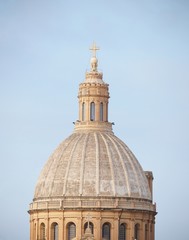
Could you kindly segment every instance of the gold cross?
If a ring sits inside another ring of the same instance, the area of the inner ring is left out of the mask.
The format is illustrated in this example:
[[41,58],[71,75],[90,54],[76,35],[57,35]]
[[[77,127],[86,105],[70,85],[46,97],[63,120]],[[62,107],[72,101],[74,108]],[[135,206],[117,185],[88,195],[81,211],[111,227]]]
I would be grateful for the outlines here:
[[94,42],[93,43],[93,44],[91,48],[90,49],[92,52],[93,50],[93,57],[96,57],[96,51],[101,49],[95,45],[97,44]]

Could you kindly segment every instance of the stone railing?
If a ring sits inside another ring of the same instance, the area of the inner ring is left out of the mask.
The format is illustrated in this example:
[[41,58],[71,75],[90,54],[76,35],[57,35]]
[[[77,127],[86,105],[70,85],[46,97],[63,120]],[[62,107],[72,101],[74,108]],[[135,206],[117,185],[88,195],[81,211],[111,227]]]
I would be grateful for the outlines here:
[[47,201],[43,200],[34,202],[30,204],[30,210],[37,210],[52,209],[56,209],[60,210],[68,208],[76,209],[81,208],[88,208],[113,209],[134,209],[139,210],[156,211],[156,205],[144,200],[126,200],[112,199],[90,200],[70,199],[66,199],[64,200],[59,200]]

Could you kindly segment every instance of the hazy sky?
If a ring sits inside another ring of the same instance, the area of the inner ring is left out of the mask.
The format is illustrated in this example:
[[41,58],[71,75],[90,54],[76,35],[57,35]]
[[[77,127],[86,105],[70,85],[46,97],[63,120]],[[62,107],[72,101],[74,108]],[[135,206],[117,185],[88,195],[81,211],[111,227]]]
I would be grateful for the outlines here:
[[78,119],[78,86],[84,79],[86,71],[89,67],[90,53],[88,49],[94,40],[101,49],[98,53],[99,67],[103,72],[105,82],[110,84],[109,120],[115,122],[114,133],[125,142],[134,153],[145,170],[152,170],[154,175],[154,200],[157,204],[156,235],[156,240],[188,240],[189,188],[189,77],[189,0],[184,0],[103,0],[90,1],[56,0],[52,1],[44,0],[0,0],[0,162],[1,166],[0,183],[0,240],[29,240],[29,216],[27,211],[32,200],[37,179],[42,168],[49,156],[60,142],[72,133],[74,127],[72,122]]

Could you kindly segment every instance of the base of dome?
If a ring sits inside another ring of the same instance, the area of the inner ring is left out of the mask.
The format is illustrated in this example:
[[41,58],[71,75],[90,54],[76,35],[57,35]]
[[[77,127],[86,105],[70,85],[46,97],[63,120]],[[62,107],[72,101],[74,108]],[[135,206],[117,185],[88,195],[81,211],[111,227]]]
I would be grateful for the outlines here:
[[116,198],[118,197],[112,198],[89,198],[75,198],[66,197],[64,198],[56,198],[50,199],[44,198],[38,199],[34,199],[33,203],[30,204],[30,211],[36,210],[53,209],[59,209],[57,210],[66,209],[87,209],[85,208],[94,209],[131,209],[144,210],[156,212],[156,205],[151,202],[150,200],[134,198]]

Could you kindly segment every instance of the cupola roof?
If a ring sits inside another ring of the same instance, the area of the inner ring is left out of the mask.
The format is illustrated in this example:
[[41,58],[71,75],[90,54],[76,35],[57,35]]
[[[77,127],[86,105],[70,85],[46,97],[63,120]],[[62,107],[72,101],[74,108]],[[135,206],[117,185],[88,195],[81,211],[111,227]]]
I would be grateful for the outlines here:
[[87,131],[81,130],[74,133],[61,143],[51,156],[45,165],[41,173],[36,186],[34,199],[42,198],[71,197],[116,197],[139,198],[151,200],[151,194],[148,185],[147,180],[142,168],[136,158],[127,146],[111,132],[91,131]]
[[[79,101],[79,119],[74,123],[75,127],[74,131],[67,139],[62,142],[50,157],[43,169],[40,175],[35,189],[34,202],[43,201],[50,201],[53,199],[62,199],[66,198],[81,199],[90,199],[90,201],[104,198],[109,199],[112,205],[111,199],[131,199],[144,200],[148,202],[152,202],[152,197],[146,176],[140,164],[134,155],[124,142],[114,135],[112,128],[112,124],[108,120],[108,107],[109,95],[108,84],[104,83],[102,78],[103,74],[98,72],[98,61],[96,57],[96,52],[99,48],[93,43],[93,55],[91,59],[91,70],[86,74],[86,78],[84,82],[80,84],[78,97]],[[69,206],[75,206],[75,203],[69,202]]]

